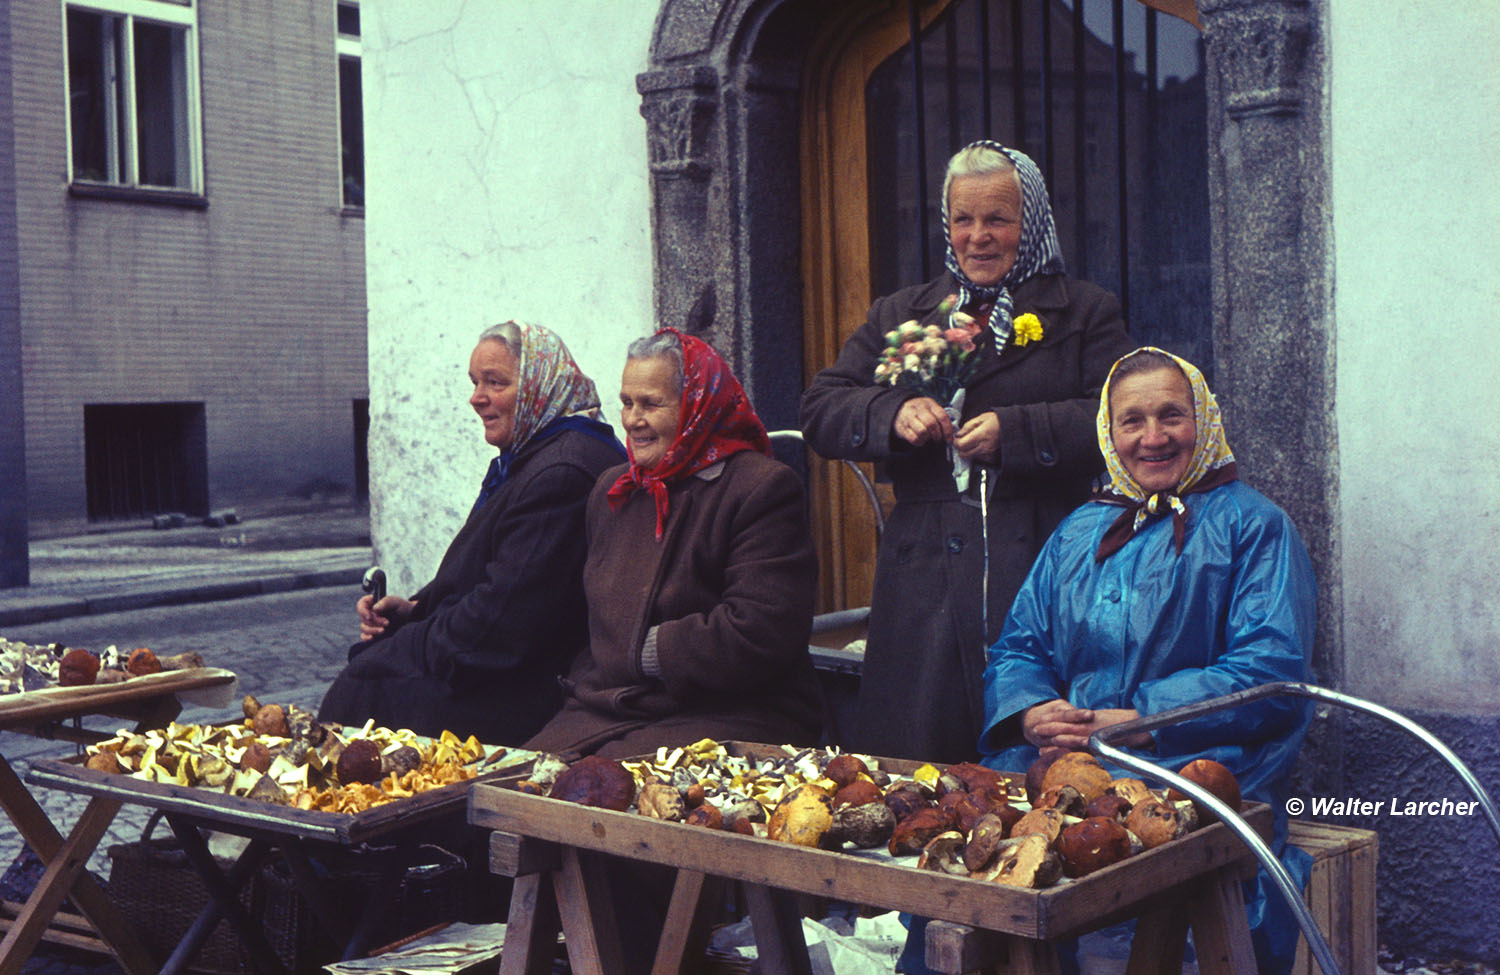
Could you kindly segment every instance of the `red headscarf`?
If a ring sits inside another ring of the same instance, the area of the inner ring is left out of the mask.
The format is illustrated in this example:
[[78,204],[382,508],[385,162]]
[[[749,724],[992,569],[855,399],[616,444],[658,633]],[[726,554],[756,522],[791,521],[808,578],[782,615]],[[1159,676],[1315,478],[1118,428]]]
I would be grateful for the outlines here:
[[684,361],[682,394],[678,432],[657,466],[645,470],[635,462],[632,448],[630,469],[616,480],[607,493],[612,510],[617,510],[637,489],[649,491],[655,502],[657,518],[656,539],[662,539],[668,508],[668,486],[743,450],[756,450],[768,456],[772,455],[766,428],[750,404],[744,390],[723,358],[704,341],[667,328],[680,341]]

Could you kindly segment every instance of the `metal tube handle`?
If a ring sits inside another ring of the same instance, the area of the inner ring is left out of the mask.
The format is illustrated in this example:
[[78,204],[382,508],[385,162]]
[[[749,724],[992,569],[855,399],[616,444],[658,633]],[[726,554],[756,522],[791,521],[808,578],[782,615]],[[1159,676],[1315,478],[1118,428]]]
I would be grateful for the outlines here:
[[1294,913],[1315,959],[1326,975],[1341,975],[1328,945],[1295,885],[1271,850],[1238,814],[1202,787],[1162,767],[1112,746],[1110,740],[1175,724],[1210,713],[1237,707],[1272,696],[1290,695],[1313,699],[1378,717],[1414,736],[1448,762],[1478,801],[1496,836],[1500,841],[1500,818],[1493,799],[1463,762],[1444,743],[1411,720],[1381,705],[1304,682],[1273,682],[1114,725],[1095,732],[1088,741],[1092,753],[1137,773],[1162,780],[1213,811],[1255,854]]

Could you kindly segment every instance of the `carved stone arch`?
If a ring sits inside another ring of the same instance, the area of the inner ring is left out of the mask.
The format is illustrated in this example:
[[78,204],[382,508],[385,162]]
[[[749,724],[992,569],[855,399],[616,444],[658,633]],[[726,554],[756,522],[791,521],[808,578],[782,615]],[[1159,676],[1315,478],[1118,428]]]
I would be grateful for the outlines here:
[[[1337,686],[1343,673],[1338,624],[1337,470],[1323,95],[1322,4],[1302,0],[1196,0],[1207,44],[1209,156],[1215,375],[1233,442],[1247,479],[1283,506],[1296,521],[1317,567],[1320,590],[1316,677]],[[730,356],[770,427],[793,426],[802,377],[798,108],[803,58],[818,28],[861,0],[663,0],[652,39],[649,70],[636,79],[649,132],[655,266],[655,308],[659,322],[705,334]]]

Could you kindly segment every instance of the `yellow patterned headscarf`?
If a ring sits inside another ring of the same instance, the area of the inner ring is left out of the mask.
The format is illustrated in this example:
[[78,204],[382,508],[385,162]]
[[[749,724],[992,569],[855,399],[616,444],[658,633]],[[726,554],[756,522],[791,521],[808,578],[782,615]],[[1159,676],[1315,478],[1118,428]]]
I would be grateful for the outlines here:
[[[1110,486],[1095,496],[1096,500],[1125,505],[1127,509],[1106,533],[1096,554],[1096,562],[1102,562],[1121,547],[1152,517],[1172,511],[1174,541],[1180,554],[1186,529],[1187,510],[1181,499],[1182,495],[1206,491],[1238,478],[1234,457],[1227,443],[1219,407],[1200,370],[1184,359],[1158,348],[1143,347],[1125,355],[1115,362],[1101,392],[1096,428],[1098,440],[1111,480]],[[1129,473],[1114,447],[1111,429],[1110,389],[1115,372],[1128,358],[1147,352],[1164,355],[1181,369],[1191,387],[1196,434],[1193,455],[1183,477],[1172,491],[1147,494]]]

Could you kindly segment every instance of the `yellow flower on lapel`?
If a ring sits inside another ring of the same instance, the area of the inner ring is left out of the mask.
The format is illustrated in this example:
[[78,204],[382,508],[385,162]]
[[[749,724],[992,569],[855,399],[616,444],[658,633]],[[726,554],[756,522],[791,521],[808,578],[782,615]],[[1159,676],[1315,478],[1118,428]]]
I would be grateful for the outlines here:
[[1014,318],[1012,334],[1015,345],[1021,347],[1033,341],[1039,341],[1043,336],[1043,328],[1040,320],[1034,313],[1026,313]]

